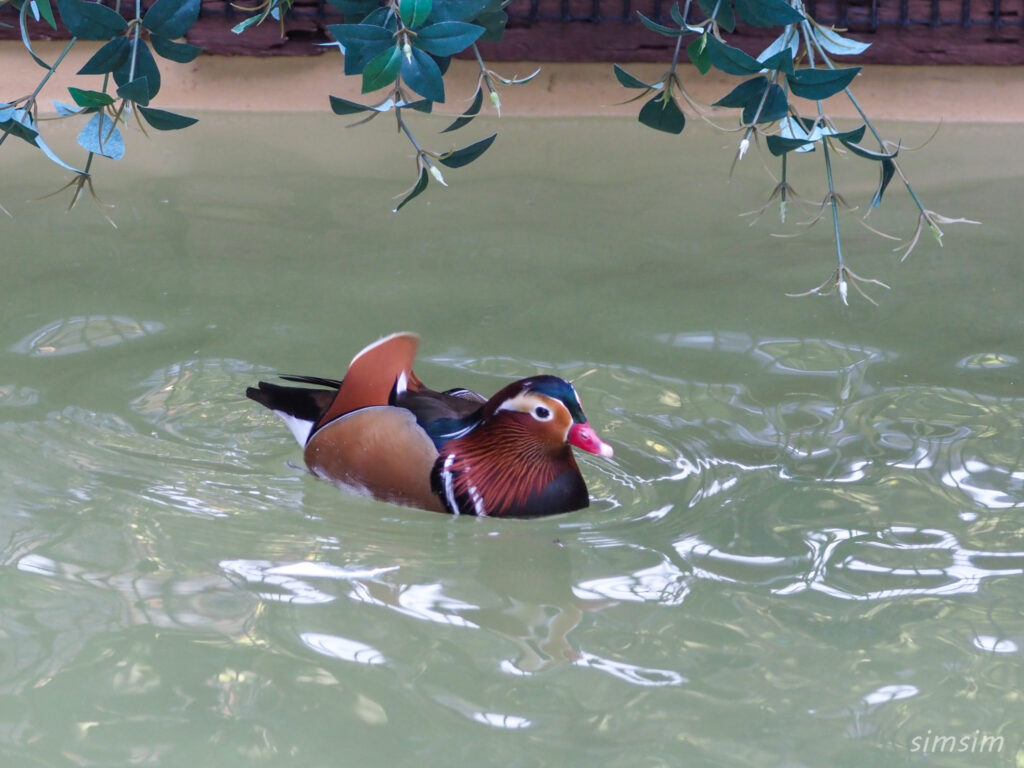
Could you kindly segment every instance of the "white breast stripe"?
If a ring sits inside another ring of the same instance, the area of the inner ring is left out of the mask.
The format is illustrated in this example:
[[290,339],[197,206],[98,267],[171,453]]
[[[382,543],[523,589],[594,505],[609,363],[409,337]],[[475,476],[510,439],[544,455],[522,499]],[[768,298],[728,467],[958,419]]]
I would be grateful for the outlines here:
[[454,462],[455,458],[455,454],[448,454],[442,466],[441,476],[445,497],[448,505],[453,515],[460,515],[460,510],[454,495],[453,484],[453,475],[450,469]]
[[470,485],[468,490],[471,498],[473,499],[475,514],[479,517],[487,516],[487,511],[484,505],[482,497],[475,485]]

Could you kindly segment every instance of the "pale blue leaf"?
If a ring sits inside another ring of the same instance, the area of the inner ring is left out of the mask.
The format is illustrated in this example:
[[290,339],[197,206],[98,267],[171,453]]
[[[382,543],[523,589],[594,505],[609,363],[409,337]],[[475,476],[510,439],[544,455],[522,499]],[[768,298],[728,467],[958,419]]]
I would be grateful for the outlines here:
[[833,29],[815,25],[811,31],[819,45],[830,53],[837,55],[856,55],[864,52],[871,44],[862,42],[841,36]]
[[96,113],[78,135],[78,144],[88,151],[116,160],[122,158],[125,152],[125,145],[119,129],[115,127],[112,119],[102,113]]
[[51,100],[59,116],[64,117],[80,113],[84,108],[75,105],[71,105],[55,100]]
[[41,136],[37,135],[34,142],[40,149],[51,161],[64,168],[79,174],[83,174],[83,171],[72,166],[63,161],[45,142]]

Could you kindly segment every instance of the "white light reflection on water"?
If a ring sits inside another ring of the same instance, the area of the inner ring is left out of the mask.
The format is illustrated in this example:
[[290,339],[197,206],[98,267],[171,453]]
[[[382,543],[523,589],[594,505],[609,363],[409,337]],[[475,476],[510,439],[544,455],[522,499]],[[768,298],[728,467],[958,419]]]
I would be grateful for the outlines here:
[[302,604],[314,604],[331,602],[338,597],[318,589],[306,579],[315,577],[336,580],[354,580],[374,577],[390,571],[397,570],[398,566],[374,568],[344,568],[320,562],[309,561],[281,564],[260,560],[225,560],[220,562],[221,569],[230,576],[239,577],[251,584],[274,588],[258,590],[259,598],[269,601]]
[[372,646],[347,638],[315,632],[304,632],[299,635],[302,641],[306,646],[320,654],[340,660],[368,665],[380,665],[386,662],[385,655]]

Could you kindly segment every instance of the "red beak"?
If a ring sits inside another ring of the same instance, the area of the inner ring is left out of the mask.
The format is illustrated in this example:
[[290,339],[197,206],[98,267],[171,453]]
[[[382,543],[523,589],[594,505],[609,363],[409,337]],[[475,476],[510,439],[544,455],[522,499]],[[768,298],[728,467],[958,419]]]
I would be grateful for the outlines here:
[[574,423],[570,429],[568,439],[569,443],[585,451],[610,459],[613,455],[613,448],[601,440],[589,423]]

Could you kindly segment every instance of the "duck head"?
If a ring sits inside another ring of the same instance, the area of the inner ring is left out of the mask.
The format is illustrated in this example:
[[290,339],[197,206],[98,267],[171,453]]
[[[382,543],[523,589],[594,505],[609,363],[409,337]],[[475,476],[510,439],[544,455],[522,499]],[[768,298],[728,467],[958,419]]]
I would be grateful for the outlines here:
[[516,381],[499,391],[481,407],[474,427],[465,434],[448,441],[441,447],[431,474],[431,486],[447,510],[455,514],[530,517],[571,511],[588,506],[589,496],[570,446],[607,458],[613,455],[612,447],[601,440],[587,421],[575,389],[570,383],[558,377],[542,375]]

